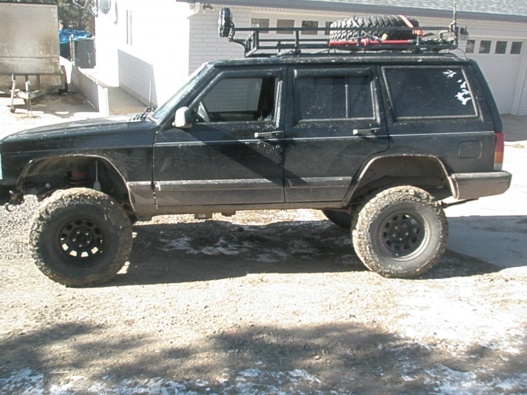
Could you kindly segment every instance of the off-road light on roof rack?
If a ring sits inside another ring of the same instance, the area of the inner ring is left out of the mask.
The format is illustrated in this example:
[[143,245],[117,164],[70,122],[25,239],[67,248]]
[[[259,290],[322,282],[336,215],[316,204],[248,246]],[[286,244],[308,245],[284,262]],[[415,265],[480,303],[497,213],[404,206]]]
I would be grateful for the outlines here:
[[231,33],[234,34],[234,24],[232,20],[232,11],[228,8],[222,7],[220,10],[218,23],[219,27],[219,36],[225,38],[230,37]]
[[[321,54],[333,54],[337,51],[345,51],[349,53],[378,51],[438,52],[442,50],[453,50],[458,47],[460,32],[465,40],[468,35],[467,30],[458,28],[456,17],[456,11],[454,11],[454,21],[447,27],[430,26],[426,27],[420,26],[417,20],[403,16],[378,16],[354,17],[332,23],[330,27],[318,28],[306,28],[250,27],[236,28],[233,19],[233,14],[229,8],[221,8],[219,15],[219,35],[233,42],[244,46],[245,57],[258,56],[271,56]],[[315,35],[302,35],[302,33],[321,31],[329,34],[329,38],[320,38]],[[249,32],[248,38],[243,39],[235,39],[236,32]],[[293,37],[289,38],[279,34],[292,33]]]

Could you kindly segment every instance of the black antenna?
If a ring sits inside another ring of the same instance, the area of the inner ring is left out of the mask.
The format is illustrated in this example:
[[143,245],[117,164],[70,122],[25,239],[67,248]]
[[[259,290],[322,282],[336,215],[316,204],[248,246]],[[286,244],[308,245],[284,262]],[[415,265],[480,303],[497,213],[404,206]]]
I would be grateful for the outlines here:
[[[454,35],[454,39],[455,47],[458,48],[460,43],[460,30],[457,21],[457,0],[453,0],[453,21],[450,26],[450,30]],[[466,30],[467,29],[462,29],[464,34],[465,34]]]
[[152,108],[152,79],[150,79],[149,84],[149,103],[148,107],[151,108]]

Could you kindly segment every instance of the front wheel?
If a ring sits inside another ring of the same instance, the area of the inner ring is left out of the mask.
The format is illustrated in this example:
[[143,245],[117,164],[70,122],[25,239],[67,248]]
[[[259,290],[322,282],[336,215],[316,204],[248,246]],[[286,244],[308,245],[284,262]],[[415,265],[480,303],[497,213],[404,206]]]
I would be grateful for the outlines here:
[[30,234],[30,240],[32,255],[37,266],[46,276],[66,286],[77,287],[96,285],[107,281],[114,277],[128,259],[132,245],[132,229],[127,214],[113,198],[99,191],[83,188],[76,188],[56,192],[42,202],[36,214]]
[[421,275],[433,267],[443,254],[446,248],[448,229],[446,217],[442,208],[430,194],[422,189],[410,186],[400,186],[381,191],[363,205],[359,211],[357,223],[352,232],[353,245],[356,253],[365,265],[370,269],[386,277],[403,278],[413,278]]

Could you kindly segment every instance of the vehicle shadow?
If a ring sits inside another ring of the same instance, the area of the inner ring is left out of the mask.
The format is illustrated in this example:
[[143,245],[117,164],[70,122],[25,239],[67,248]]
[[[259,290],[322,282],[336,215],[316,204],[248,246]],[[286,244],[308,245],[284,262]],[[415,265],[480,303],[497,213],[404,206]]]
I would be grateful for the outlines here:
[[210,220],[203,222],[168,224],[140,224],[133,227],[136,235],[126,275],[118,275],[116,281],[123,284],[141,284],[203,281],[245,276],[250,273],[293,273],[346,272],[350,270],[365,270],[351,248],[351,242],[347,231],[333,225],[327,221],[303,222],[282,222],[264,225],[241,225],[223,221]]
[[[223,221],[210,220],[205,222],[165,224],[140,223],[133,228],[136,235],[133,248],[128,265],[108,285],[125,285],[196,282],[248,276],[248,274],[269,273],[331,273],[366,272],[367,270],[354,252],[348,232],[328,221],[290,221],[261,225],[241,225]],[[471,276],[495,272],[498,268],[485,262],[450,251],[447,251],[435,268],[424,275],[421,280]]]
[[502,118],[505,136],[505,141],[513,143],[515,142],[527,140],[527,134],[524,126],[527,119],[527,116],[502,115]]

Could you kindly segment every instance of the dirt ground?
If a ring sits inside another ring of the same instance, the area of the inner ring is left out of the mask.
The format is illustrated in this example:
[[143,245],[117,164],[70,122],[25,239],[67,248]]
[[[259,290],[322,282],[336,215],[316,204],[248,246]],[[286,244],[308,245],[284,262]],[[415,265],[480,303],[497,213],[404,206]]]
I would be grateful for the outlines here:
[[[218,216],[204,222],[189,216],[166,216],[134,225],[134,245],[130,261],[112,282],[95,288],[71,289],[49,281],[31,262],[27,249],[27,232],[36,203],[31,199],[11,214],[0,208],[0,394],[375,394],[527,394],[527,273],[523,268],[501,269],[479,260],[448,251],[437,266],[419,280],[386,279],[366,270],[352,251],[348,232],[327,221],[319,212],[310,210],[245,212],[229,218]],[[0,116],[12,129],[24,125],[24,118],[14,121],[2,106]],[[27,121],[49,123],[54,113],[46,110]]]

